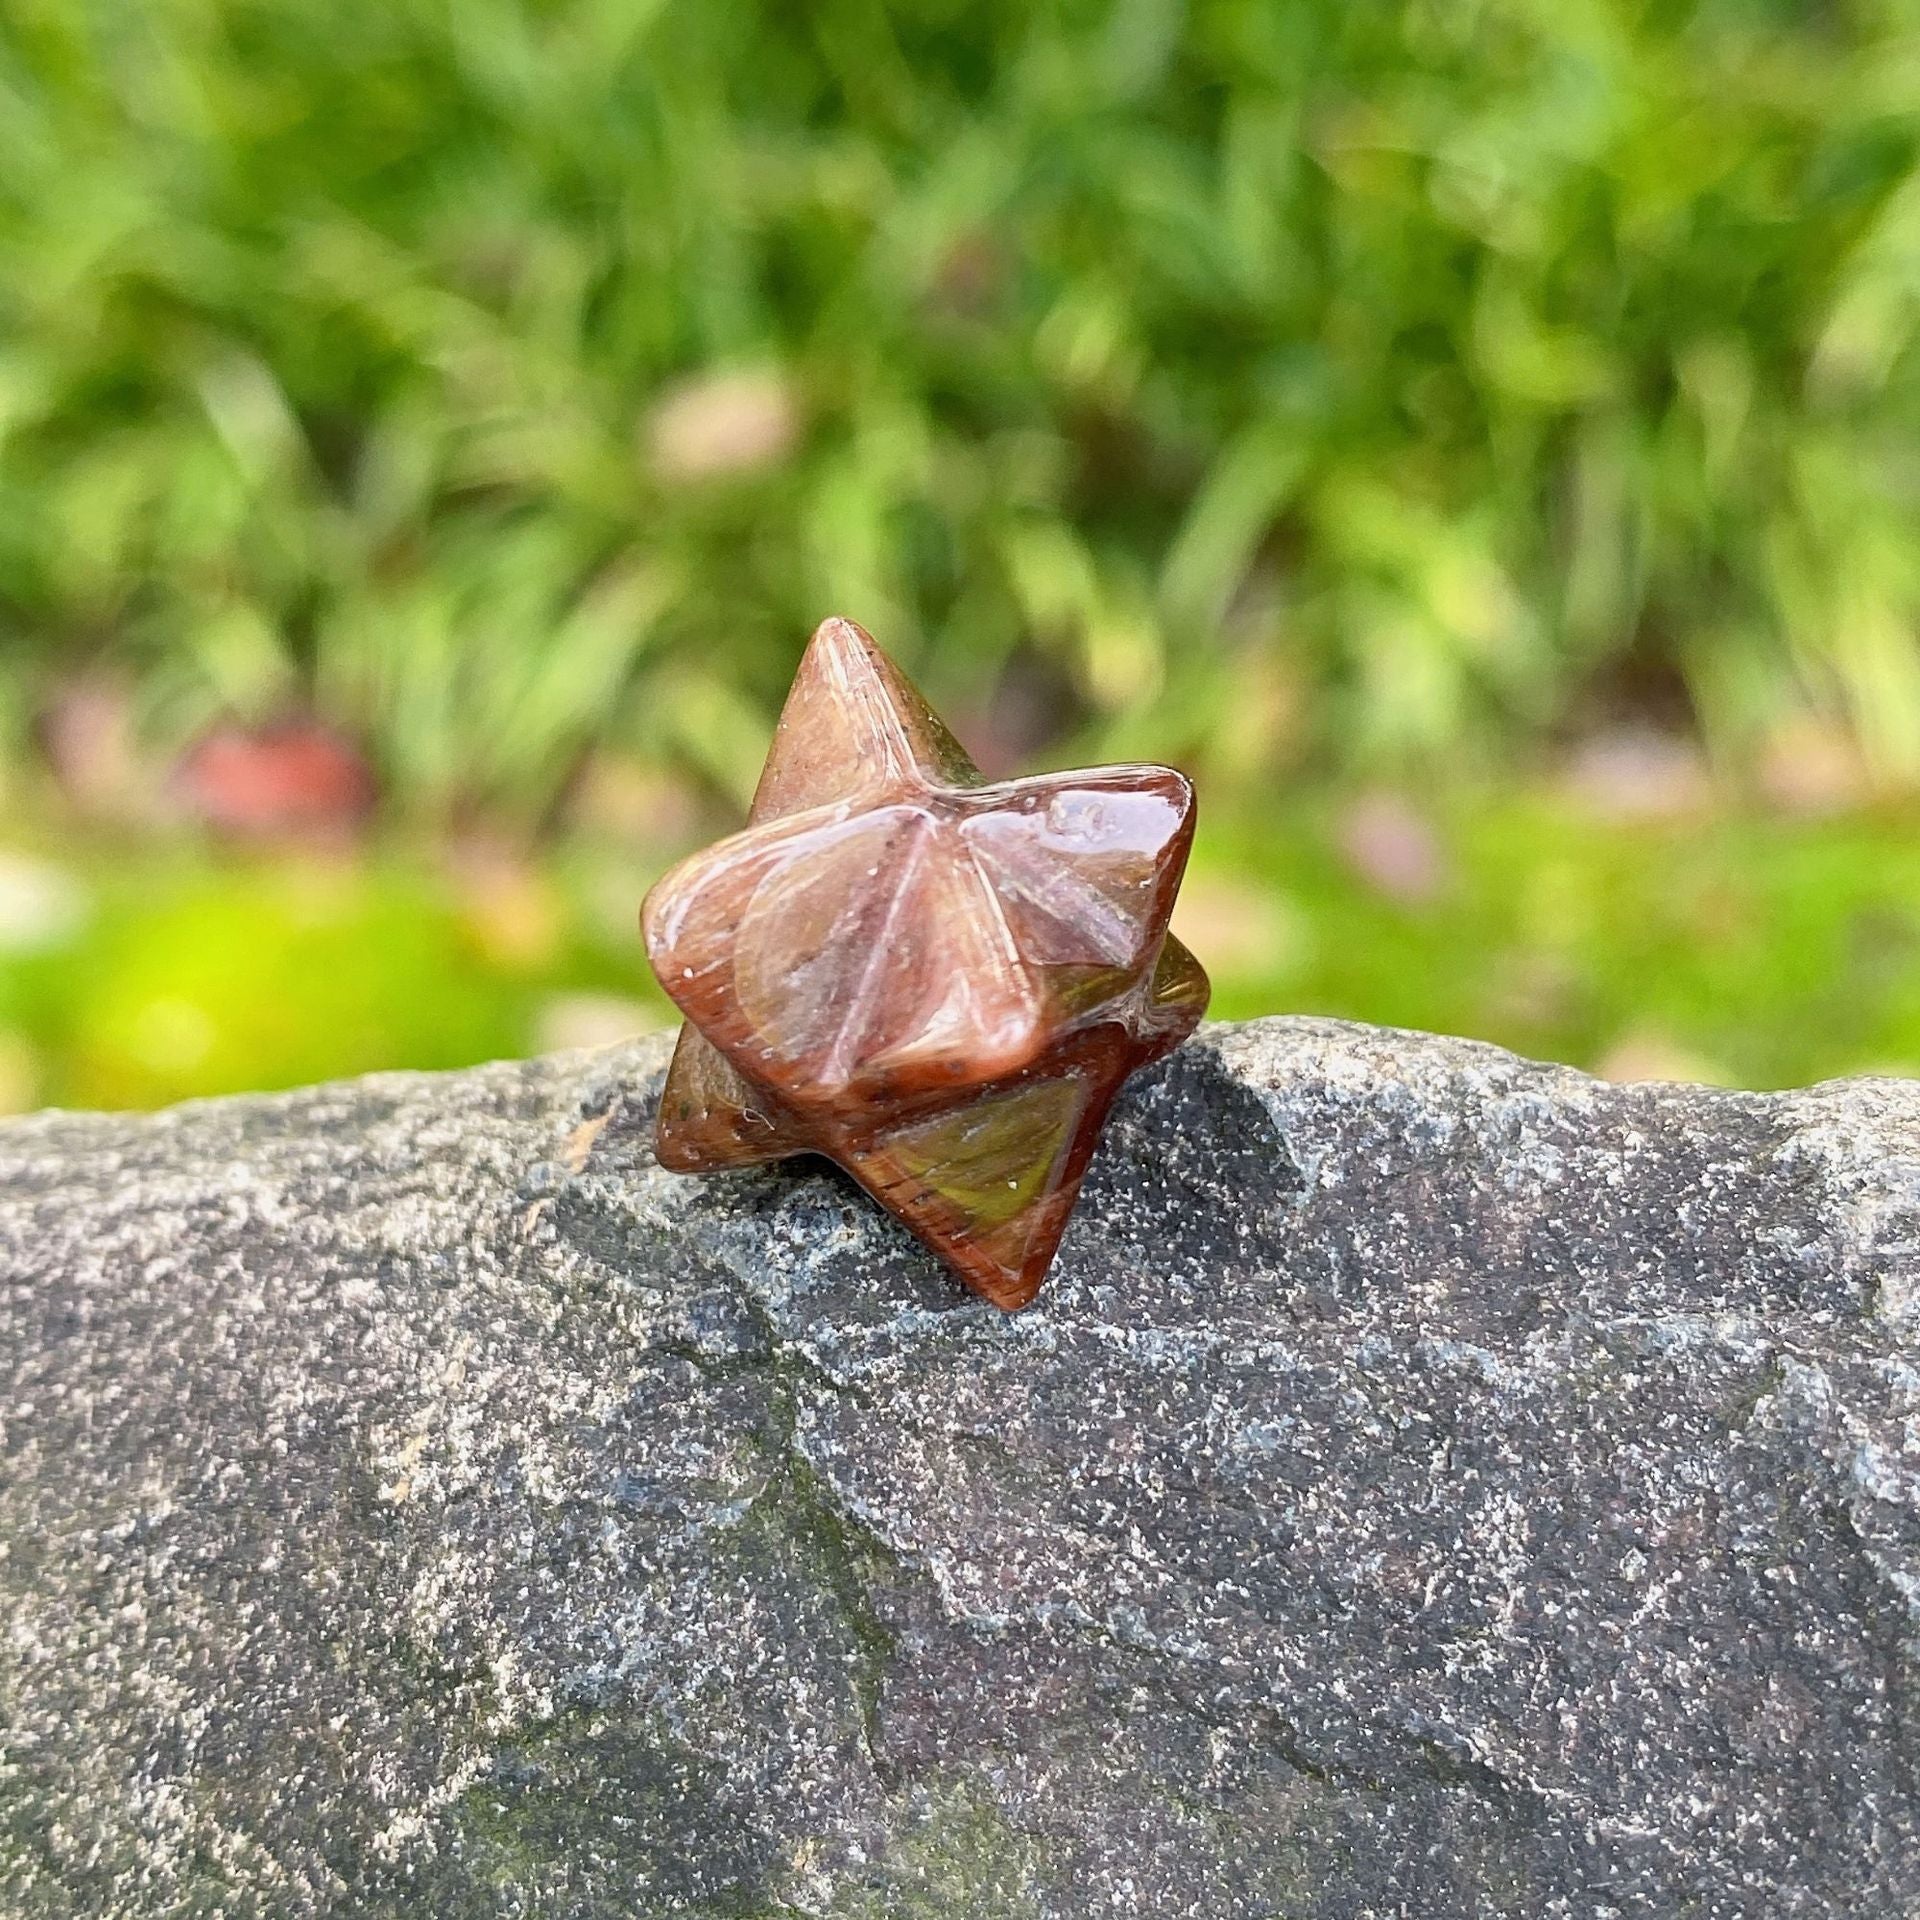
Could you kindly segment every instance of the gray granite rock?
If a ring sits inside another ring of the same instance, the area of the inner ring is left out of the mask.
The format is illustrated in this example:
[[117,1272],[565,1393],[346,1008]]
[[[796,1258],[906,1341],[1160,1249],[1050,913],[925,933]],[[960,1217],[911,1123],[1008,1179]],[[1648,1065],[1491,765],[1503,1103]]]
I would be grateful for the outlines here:
[[647,1150],[662,1045],[198,1105],[152,1118],[49,1115],[0,1128],[0,1912],[13,1916],[1310,1916],[1910,1915],[1920,1905],[1920,1087],[1863,1081],[1777,1097],[1603,1085],[1467,1043],[1280,1019],[1204,1033],[1123,1100],[1042,1304],[1011,1320],[967,1298],[833,1172],[800,1165],[703,1182],[660,1174]]

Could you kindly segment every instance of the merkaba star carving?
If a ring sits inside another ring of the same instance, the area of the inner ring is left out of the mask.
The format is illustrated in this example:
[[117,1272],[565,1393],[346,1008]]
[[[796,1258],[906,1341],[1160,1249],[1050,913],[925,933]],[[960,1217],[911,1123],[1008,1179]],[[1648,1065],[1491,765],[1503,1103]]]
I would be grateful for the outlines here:
[[1030,1302],[1053,1258],[1109,1106],[1125,1077],[1190,1034],[1209,998],[1205,971],[1166,928],[1194,830],[1192,786],[1172,769],[1134,764],[989,783],[897,668],[857,625],[831,618],[812,637],[785,705],[745,830],[686,860],[659,880],[641,909],[646,948],[663,986],[687,1018],[662,1094],[655,1147],[662,1167],[703,1174],[809,1151],[833,1159],[983,1296],[1008,1311]]

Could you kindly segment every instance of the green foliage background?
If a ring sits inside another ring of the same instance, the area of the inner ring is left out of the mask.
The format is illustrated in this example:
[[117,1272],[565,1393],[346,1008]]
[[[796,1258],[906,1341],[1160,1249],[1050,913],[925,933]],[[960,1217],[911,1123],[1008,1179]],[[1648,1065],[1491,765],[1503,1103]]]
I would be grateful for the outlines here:
[[[118,675],[147,751],[165,756],[218,716],[316,711],[372,754],[393,831],[555,827],[589,752],[676,771],[738,801],[804,633],[828,610],[862,618],[964,722],[1016,683],[1047,688],[1050,757],[1144,753],[1194,768],[1220,828],[1205,857],[1325,923],[1340,911],[1296,875],[1328,794],[1358,779],[1484,793],[1444,831],[1485,884],[1588,843],[1553,811],[1485,792],[1542,777],[1568,740],[1627,716],[1697,737],[1731,796],[1797,726],[1847,741],[1889,857],[1861,875],[1856,828],[1835,829],[1772,925],[1819,924],[1874,961],[1879,1024],[1833,1024],[1784,931],[1668,1029],[1745,1076],[1920,1057],[1905,1007],[1915,929],[1899,797],[1920,774],[1920,365],[1920,10],[1908,0],[1648,0],[738,0],[10,0],[0,27],[0,795],[41,851],[67,831],[42,805],[34,720],[74,674]],[[1223,977],[1227,1010],[1299,1002],[1459,1025],[1589,1059],[1631,1012],[1582,985],[1530,1026],[1472,998],[1494,928],[1452,910],[1394,917],[1397,967],[1245,965]],[[12,989],[45,1093],[127,1099],[523,1041],[514,1013],[448,1032],[404,986],[379,1043],[321,1058],[241,1048],[220,1071],[124,1081],[71,1067],[103,1029],[81,999]],[[662,437],[662,401],[732,371],[773,419],[759,455],[693,471]],[[1576,864],[1573,891],[1608,901],[1621,860],[1658,910],[1658,850],[1617,835]],[[1563,971],[1662,993],[1597,910]],[[1761,829],[1726,841],[1730,888],[1769,891]],[[1748,1046],[1719,1033],[1741,1010],[1831,1043]],[[640,992],[629,958],[550,967]],[[106,899],[131,855],[92,849]],[[199,951],[239,937],[212,912]]]

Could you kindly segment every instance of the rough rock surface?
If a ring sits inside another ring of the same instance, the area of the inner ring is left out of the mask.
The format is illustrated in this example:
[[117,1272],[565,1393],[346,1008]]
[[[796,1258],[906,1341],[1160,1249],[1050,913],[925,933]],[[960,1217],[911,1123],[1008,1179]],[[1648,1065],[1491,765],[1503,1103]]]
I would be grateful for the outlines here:
[[1906,1915],[1920,1910],[1920,1087],[1880,1080],[1770,1097],[1604,1085],[1474,1045],[1303,1020],[1209,1029],[1124,1099],[1041,1305],[1012,1319],[968,1298],[834,1173],[800,1165],[702,1182],[659,1173],[647,1149],[664,1045],[199,1105],[151,1118],[45,1115],[0,1130],[0,1912],[14,1916],[493,1915],[1389,1916]]

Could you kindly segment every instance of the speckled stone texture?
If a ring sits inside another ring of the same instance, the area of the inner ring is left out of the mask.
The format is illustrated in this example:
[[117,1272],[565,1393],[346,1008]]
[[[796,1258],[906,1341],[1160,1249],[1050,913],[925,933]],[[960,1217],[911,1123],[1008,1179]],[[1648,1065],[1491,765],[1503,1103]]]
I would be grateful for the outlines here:
[[1257,1916],[1904,1916],[1920,1910],[1920,1087],[1880,1080],[1775,1097],[1604,1085],[1465,1043],[1280,1019],[1209,1031],[1128,1088],[1040,1304],[1012,1319],[969,1297],[839,1175],[800,1162],[707,1181],[661,1174],[648,1151],[665,1045],[201,1105],[154,1118],[44,1117],[0,1128],[0,1914],[15,1916]]

